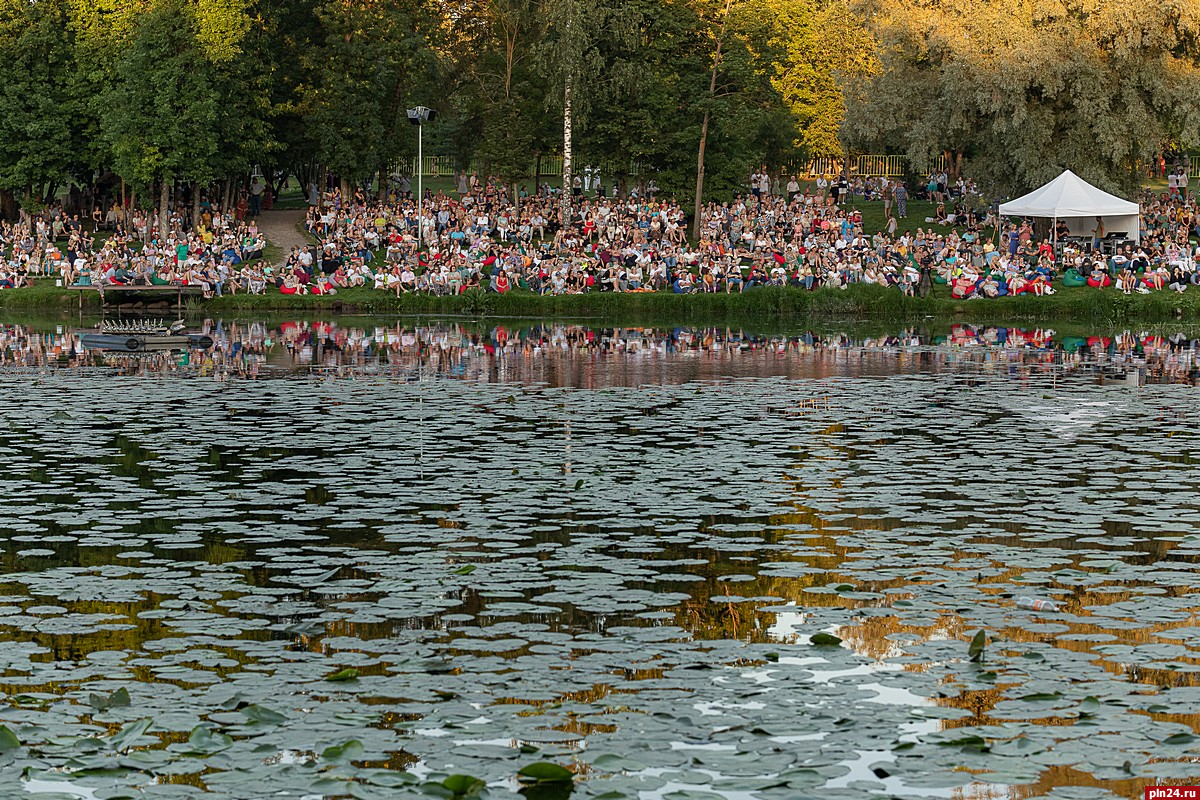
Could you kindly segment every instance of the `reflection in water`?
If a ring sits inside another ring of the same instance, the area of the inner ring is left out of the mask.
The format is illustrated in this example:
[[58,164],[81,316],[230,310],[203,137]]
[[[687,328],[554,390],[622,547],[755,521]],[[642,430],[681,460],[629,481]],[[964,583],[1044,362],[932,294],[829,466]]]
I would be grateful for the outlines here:
[[331,377],[373,374],[411,377],[422,371],[456,378],[594,388],[758,376],[809,378],[975,369],[1025,379],[1035,374],[1082,372],[1135,383],[1200,383],[1197,355],[1200,340],[1180,331],[1153,334],[1125,331],[1111,335],[1063,336],[1049,329],[954,325],[943,331],[911,328],[875,335],[813,331],[767,335],[731,328],[678,327],[674,328],[606,327],[557,323],[498,325],[452,322],[367,324],[300,320],[249,323],[206,320],[195,327],[214,338],[213,349],[123,355],[84,348],[78,330],[40,331],[33,326],[9,325],[0,329],[0,366],[24,368],[53,367],[108,367],[121,373],[250,378],[280,372]]
[[[331,738],[253,757],[268,767],[286,767],[352,735],[365,741],[367,766],[425,774],[446,768],[505,781],[527,748],[608,781],[593,757],[627,745],[671,786],[696,786],[698,762],[709,778],[799,769],[813,796],[1035,797],[1059,785],[1098,787],[1126,797],[1153,783],[1184,782],[1195,754],[1163,741],[1200,726],[1200,646],[1193,594],[1199,547],[1196,396],[1189,382],[1196,350],[1183,337],[1067,341],[1044,332],[962,328],[884,336],[829,334],[760,336],[725,330],[592,329],[567,325],[480,328],[454,323],[383,327],[297,322],[208,325],[218,346],[161,362],[163,374],[257,377],[213,390],[210,382],[116,380],[86,353],[19,362],[29,368],[64,362],[41,379],[69,401],[29,404],[27,376],[0,376],[7,425],[0,433],[0,466],[8,481],[0,580],[0,629],[12,643],[39,647],[4,675],[0,722],[76,719],[87,694],[132,685],[138,714],[171,719],[156,746],[179,745],[197,720],[168,714],[181,705],[241,736],[239,705],[261,703]],[[1055,597],[1064,612],[1038,616],[1014,607],[1021,594]],[[169,779],[220,795],[220,776],[196,770]],[[31,352],[52,353],[55,335],[9,332]],[[967,660],[967,641],[980,629],[990,640],[979,664]],[[361,677],[345,689],[322,678],[351,665]],[[753,753],[754,763],[708,764],[713,753]],[[814,646],[818,632],[835,633],[844,647]],[[221,695],[231,682],[248,698]]]

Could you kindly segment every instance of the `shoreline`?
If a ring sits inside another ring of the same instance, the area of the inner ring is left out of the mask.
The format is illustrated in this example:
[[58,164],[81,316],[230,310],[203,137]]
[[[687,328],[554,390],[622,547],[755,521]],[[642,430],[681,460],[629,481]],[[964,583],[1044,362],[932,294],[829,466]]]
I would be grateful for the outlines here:
[[[1180,294],[1166,291],[1126,296],[1112,289],[1058,288],[1054,295],[1008,297],[983,300],[959,300],[951,297],[948,287],[936,286],[928,298],[906,297],[892,288],[857,284],[844,290],[823,288],[811,291],[790,287],[759,287],[740,294],[675,294],[667,292],[591,293],[576,295],[542,295],[516,290],[503,295],[474,291],[455,296],[412,294],[397,296],[389,292],[366,288],[341,290],[337,295],[238,294],[205,300],[185,297],[184,312],[271,312],[320,311],[351,315],[445,315],[472,318],[526,318],[586,320],[639,319],[648,322],[666,320],[681,322],[739,320],[785,320],[795,318],[842,319],[889,322],[922,320],[929,317],[979,322],[1070,321],[1083,323],[1200,322],[1200,288]],[[77,312],[82,298],[84,311],[93,314],[102,310],[98,293],[63,289],[45,281],[33,287],[0,290],[0,310]],[[143,307],[153,313],[174,312],[174,299],[167,306]],[[128,311],[139,309],[110,304],[107,309]],[[109,297],[121,290],[108,288]]]

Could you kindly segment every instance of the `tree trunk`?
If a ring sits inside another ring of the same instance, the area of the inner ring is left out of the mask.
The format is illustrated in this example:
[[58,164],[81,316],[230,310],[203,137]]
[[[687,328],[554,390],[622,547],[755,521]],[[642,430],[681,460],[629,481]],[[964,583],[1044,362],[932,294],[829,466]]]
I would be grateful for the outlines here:
[[201,204],[200,193],[200,185],[197,183],[193,183],[193,203],[191,224],[194,229],[197,226],[200,219],[200,208]]
[[572,122],[571,101],[572,83],[571,78],[568,74],[565,82],[564,97],[564,112],[563,135],[564,145],[563,168],[563,189],[561,203],[562,223],[565,227],[570,224],[571,216],[572,190]]
[[232,179],[227,177],[224,182],[221,209],[222,212],[227,212],[231,205]]
[[703,119],[698,153],[693,224],[693,238],[699,239],[701,227],[701,210],[704,175],[704,162],[707,136],[710,118],[710,111],[706,109]]
[[713,66],[710,77],[709,98],[709,106],[705,110],[702,124],[700,141],[698,150],[697,171],[693,225],[693,237],[699,238],[701,226],[701,206],[703,190],[704,172],[704,160],[708,131],[711,115],[711,104],[716,95],[716,88],[721,60],[724,36],[726,31],[732,0],[725,0],[720,30],[717,40]]
[[159,229],[160,237],[165,239],[169,231],[169,223],[170,181],[165,177],[160,183],[159,225]]

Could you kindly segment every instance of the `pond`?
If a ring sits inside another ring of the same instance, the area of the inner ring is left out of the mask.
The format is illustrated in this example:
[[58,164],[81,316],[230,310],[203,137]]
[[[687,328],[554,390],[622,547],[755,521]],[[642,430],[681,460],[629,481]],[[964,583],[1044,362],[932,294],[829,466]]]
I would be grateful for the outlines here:
[[201,323],[218,341],[215,350],[133,356],[81,351],[62,323],[7,324],[0,339],[4,500],[0,507],[0,788],[6,798],[482,797],[687,799],[1135,797],[1148,785],[1194,783],[1200,757],[1200,643],[1196,567],[1200,552],[1200,414],[1193,332],[1078,333],[988,328],[837,332],[606,328],[556,324],[301,320]]

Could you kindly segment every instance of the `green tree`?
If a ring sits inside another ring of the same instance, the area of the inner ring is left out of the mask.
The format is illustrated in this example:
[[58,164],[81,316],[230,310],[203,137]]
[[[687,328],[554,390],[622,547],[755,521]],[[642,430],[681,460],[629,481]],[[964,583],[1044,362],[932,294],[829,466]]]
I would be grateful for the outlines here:
[[159,187],[160,231],[168,230],[170,190],[176,180],[208,177],[209,163],[217,151],[216,127],[218,98],[210,79],[210,64],[198,36],[198,26],[191,7],[181,0],[164,0],[142,15],[116,64],[114,83],[105,93],[102,121],[118,173],[147,186],[153,184]]
[[862,20],[849,9],[845,0],[764,0],[765,13],[771,16],[771,42],[780,51],[779,66],[771,82],[796,118],[798,133],[795,145],[811,156],[837,157],[843,154],[840,130],[846,112],[842,86],[846,83],[859,83],[877,71],[876,44],[864,27]]
[[861,146],[882,146],[902,150],[918,169],[927,169],[938,155],[969,156],[973,175],[992,191],[1009,193],[1030,189],[1068,169],[1109,190],[1133,190],[1140,179],[1136,166],[1172,138],[1193,144],[1200,139],[1200,33],[1194,8],[1188,4],[1148,4],[1126,0],[1067,0],[1049,5],[1031,0],[995,0],[985,4],[956,0],[861,0],[859,7],[880,44],[881,73],[851,96],[845,133]]
[[342,179],[365,178],[388,167],[399,157],[416,151],[406,114],[407,107],[418,104],[438,108],[444,105],[443,93],[438,87],[439,63],[431,44],[440,33],[440,19],[434,8],[418,0],[385,3],[372,0],[327,0],[316,7],[321,39],[305,53],[314,84],[297,87],[304,123],[310,127],[319,160]]
[[536,68],[536,47],[547,30],[540,0],[493,0],[473,10],[474,17],[461,26],[469,35],[450,48],[454,62],[452,69],[457,92],[453,107],[465,120],[467,137],[460,140],[459,154],[463,162],[473,155],[482,159],[490,171],[513,185],[515,196],[517,180],[527,175],[535,153],[545,148],[547,79]]
[[81,105],[73,91],[74,59],[67,0],[0,0],[0,81],[4,87],[0,94],[0,189],[23,191],[29,200],[39,203],[49,199],[60,182],[70,178],[79,167],[80,157],[78,143],[72,133],[80,128]]

